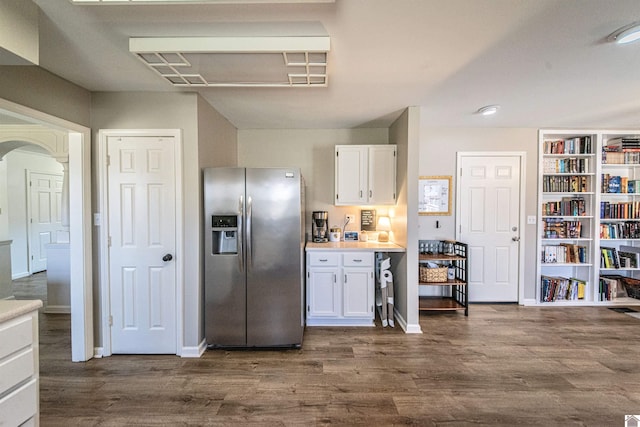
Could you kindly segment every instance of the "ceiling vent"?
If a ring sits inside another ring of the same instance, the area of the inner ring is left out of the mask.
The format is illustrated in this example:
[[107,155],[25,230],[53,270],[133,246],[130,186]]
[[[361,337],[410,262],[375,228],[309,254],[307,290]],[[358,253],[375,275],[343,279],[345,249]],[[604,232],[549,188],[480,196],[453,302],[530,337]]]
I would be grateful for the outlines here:
[[327,67],[327,58],[330,47],[330,38],[326,36],[289,36],[287,37],[134,37],[129,39],[129,50],[133,53],[145,64],[173,85],[179,87],[326,87],[328,82]]

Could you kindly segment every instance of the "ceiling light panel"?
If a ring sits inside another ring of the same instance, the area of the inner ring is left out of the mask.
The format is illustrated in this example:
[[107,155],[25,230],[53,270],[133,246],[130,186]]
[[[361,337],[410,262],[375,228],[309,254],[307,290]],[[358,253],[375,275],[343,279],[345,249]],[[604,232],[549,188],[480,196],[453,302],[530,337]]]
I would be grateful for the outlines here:
[[268,4],[291,3],[334,3],[336,0],[69,0],[73,3],[84,4],[90,4],[111,5],[116,4],[120,5],[125,4]]
[[327,57],[330,46],[330,37],[156,37],[142,38],[130,38],[129,48],[140,60],[174,86],[183,87],[326,87],[328,82],[327,69]]

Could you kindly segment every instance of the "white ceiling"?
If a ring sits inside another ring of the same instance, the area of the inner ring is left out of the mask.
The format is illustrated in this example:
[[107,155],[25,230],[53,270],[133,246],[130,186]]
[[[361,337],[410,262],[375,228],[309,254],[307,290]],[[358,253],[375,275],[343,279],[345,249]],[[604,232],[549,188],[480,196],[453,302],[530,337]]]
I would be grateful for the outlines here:
[[[640,127],[640,43],[624,46],[606,43],[607,36],[618,28],[640,19],[640,1],[628,0],[337,0],[333,3],[302,4],[184,5],[78,5],[66,0],[33,0],[40,8],[40,66],[91,91],[163,91],[196,90],[239,129],[387,127],[406,106],[422,106],[423,121],[432,126],[563,127]],[[160,36],[327,35],[332,39],[328,62],[329,83],[327,88],[225,88],[175,89],[128,51],[128,37]],[[500,114],[489,118],[474,115],[474,111],[487,104],[501,104]]]

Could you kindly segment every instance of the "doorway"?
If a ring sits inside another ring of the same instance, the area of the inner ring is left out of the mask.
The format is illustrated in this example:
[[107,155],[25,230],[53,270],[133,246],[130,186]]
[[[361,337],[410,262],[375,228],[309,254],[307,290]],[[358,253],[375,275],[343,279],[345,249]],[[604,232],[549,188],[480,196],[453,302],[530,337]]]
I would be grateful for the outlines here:
[[523,233],[524,221],[523,217],[524,207],[523,192],[525,156],[524,152],[477,152],[475,153],[458,153],[457,162],[458,175],[456,196],[457,200],[456,207],[456,238],[469,244],[469,275],[468,288],[470,302],[519,302],[522,277]]
[[113,353],[180,354],[182,347],[182,327],[184,314],[182,306],[183,285],[182,280],[183,263],[181,245],[182,231],[181,134],[179,130],[100,130],[99,135],[101,224],[101,250],[106,256],[101,257],[101,276],[103,355],[107,356]]
[[0,98],[0,114],[15,118],[31,124],[37,124],[49,129],[63,130],[67,133],[68,149],[62,152],[60,145],[30,139],[26,140],[18,132],[0,128],[0,157],[13,149],[30,142],[43,148],[53,155],[63,155],[68,162],[69,184],[69,205],[74,208],[69,211],[70,234],[71,332],[72,342],[71,361],[85,361],[93,358],[93,304],[92,287],[91,206],[90,188],[91,184],[90,129],[74,123]]

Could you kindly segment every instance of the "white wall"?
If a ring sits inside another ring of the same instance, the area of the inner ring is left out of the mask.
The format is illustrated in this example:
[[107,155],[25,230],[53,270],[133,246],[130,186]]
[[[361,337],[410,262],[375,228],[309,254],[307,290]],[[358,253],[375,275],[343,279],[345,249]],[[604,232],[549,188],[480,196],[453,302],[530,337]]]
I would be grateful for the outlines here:
[[7,161],[3,158],[0,162],[0,241],[7,240],[9,239],[8,205],[7,182]]
[[[347,230],[359,230],[360,207],[337,207],[333,205],[334,199],[334,146],[345,144],[389,144],[388,128],[365,129],[307,129],[271,130],[238,130],[238,165],[245,167],[299,167],[305,179],[306,187],[307,232],[311,233],[311,212],[317,210],[329,211],[329,225],[338,225],[342,228],[346,213],[356,214],[356,224],[347,226]],[[379,206],[377,210],[386,212],[388,207]]]
[[28,256],[29,258],[28,239],[27,194],[27,170],[31,172],[56,173],[62,173],[62,165],[48,155],[18,150],[13,150],[4,157],[6,162],[7,176],[8,228],[8,239],[13,241],[11,247],[12,278],[17,278],[29,275]]
[[[525,211],[520,214],[524,216],[536,215],[537,192],[537,129],[523,128],[433,128],[422,124],[420,132],[420,153],[419,176],[440,175],[449,175],[453,176],[452,187],[452,199],[453,203],[451,216],[420,216],[419,221],[418,239],[455,239],[455,219],[456,153],[474,151],[526,151],[526,169],[524,197],[525,201]],[[520,246],[524,251],[525,268],[524,275],[524,299],[535,298],[535,263],[529,261],[536,259],[536,225],[527,225],[524,234],[524,244]],[[440,228],[436,228],[436,221],[440,222]]]

